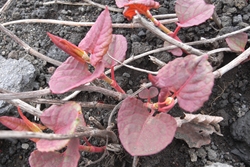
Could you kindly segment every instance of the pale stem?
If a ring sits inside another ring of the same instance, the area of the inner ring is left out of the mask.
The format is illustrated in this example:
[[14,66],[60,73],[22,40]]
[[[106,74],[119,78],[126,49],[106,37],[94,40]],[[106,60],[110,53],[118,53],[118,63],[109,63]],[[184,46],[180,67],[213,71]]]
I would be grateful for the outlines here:
[[62,63],[56,60],[50,58],[42,54],[30,47],[30,46],[20,39],[14,34],[3,26],[4,25],[0,24],[0,30],[9,36],[17,43],[24,48],[26,52],[30,53],[30,54],[35,56],[52,64],[56,66],[58,66],[62,64]]
[[5,10],[7,10],[10,6],[13,0],[8,0],[3,6],[0,10],[0,13],[5,12]]
[[108,54],[109,57],[123,66],[124,66],[133,70],[134,70],[146,73],[151,74],[157,75],[159,73],[157,72],[151,71],[139,68],[129,65],[125,64],[122,62],[116,59],[110,55]]
[[[54,24],[62,25],[75,26],[90,26],[94,25],[94,22],[82,22],[66,21],[50,19],[24,19],[22,20],[17,20],[4,23],[1,24],[4,26],[6,26],[14,24],[21,24],[25,23],[26,24],[33,23],[37,23]],[[114,23],[113,22],[112,27],[117,28],[139,28],[144,27],[141,24],[137,23]],[[176,19],[168,19],[166,20],[158,20],[163,24],[168,24],[173,23],[179,21]]]
[[6,102],[7,102],[14,105],[15,106],[19,106],[22,110],[27,112],[35,116],[38,116],[39,117],[43,112],[40,110],[36,108],[21,100],[17,99],[13,99],[11,100],[6,100]]
[[19,131],[1,130],[0,133],[1,134],[0,137],[1,139],[14,138],[19,138],[17,139],[24,138],[28,139],[31,138],[35,138],[51,140],[61,140],[73,138],[86,137],[100,137],[106,139],[106,136],[108,136],[111,142],[117,143],[118,141],[117,137],[114,132],[105,130],[93,129],[82,132],[78,132],[74,134],[61,134],[45,133],[35,132],[23,131]]
[[149,22],[138,14],[135,16],[134,17],[135,21],[141,24],[146,28],[163,40],[166,41],[167,41],[172,44],[177,46],[182,49],[188,52],[188,53],[192,53],[198,55],[203,55],[204,53],[199,50],[192,47],[188,45],[176,40],[164,33],[160,30],[156,28],[153,24]]
[[[48,88],[46,89],[34,91],[18,92],[19,93],[12,92],[4,93],[0,93],[0,100],[4,100],[19,99],[27,99],[36,98],[40,96],[44,96],[50,94],[51,94],[51,90]],[[110,90],[96,86],[90,86],[85,85],[81,86],[70,91],[78,90],[76,91],[81,91],[96,92],[104,94],[104,95],[113,97],[119,100],[121,100],[128,96],[127,95],[111,90]],[[66,101],[70,99],[71,98],[66,98],[62,100],[65,101]],[[6,90],[4,90],[0,88],[0,92],[4,92]]]
[[[90,0],[82,0],[92,5],[96,6],[100,8],[104,9],[107,7],[104,5],[102,5],[94,2]],[[118,12],[122,12],[123,10],[124,9],[120,9],[107,6],[109,7],[107,8],[111,11]]]
[[44,2],[43,5],[60,4],[65,5],[80,6],[88,6],[92,4],[87,3],[75,2],[75,3],[63,1],[55,0],[57,1],[54,1]]
[[221,68],[213,72],[214,76],[216,77],[214,78],[219,78],[227,72],[237,66],[241,63],[249,58],[250,52],[250,47],[234,59],[232,61]]

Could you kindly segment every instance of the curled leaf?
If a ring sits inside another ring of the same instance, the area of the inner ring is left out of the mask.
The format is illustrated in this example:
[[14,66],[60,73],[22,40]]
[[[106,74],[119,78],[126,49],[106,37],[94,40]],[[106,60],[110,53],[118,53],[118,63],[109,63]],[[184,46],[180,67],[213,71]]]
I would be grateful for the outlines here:
[[37,126],[38,125],[34,123],[27,119],[27,117],[23,115],[22,111],[21,111],[20,107],[17,107],[19,115],[20,115],[24,122],[27,126],[28,128],[29,126],[29,129],[33,132],[42,132],[42,130]]
[[211,93],[214,81],[214,76],[212,72],[212,68],[207,59],[207,55],[198,57],[194,55],[189,55],[184,58],[178,58],[172,61],[167,64],[160,70],[156,76],[149,75],[150,81],[156,86],[160,88],[168,89],[170,91],[174,93],[178,100],[179,106],[185,110],[191,112],[198,110],[209,97]]
[[179,22],[180,23],[176,23],[181,27],[188,27],[201,24],[211,17],[214,11],[214,5],[205,3],[205,1],[203,0],[177,0],[176,2],[175,9]]
[[155,116],[152,115],[153,111],[149,113],[146,107],[144,107],[142,102],[135,98],[128,97],[124,100],[118,113],[118,125],[119,137],[124,148],[133,156],[141,156],[154,154],[160,151],[166,147],[172,140],[174,136],[177,125],[175,119],[171,116],[169,114],[163,113],[158,114]]
[[89,58],[86,52],[85,52],[81,49],[68,41],[57,36],[51,34],[47,32],[47,34],[55,45],[71,56],[72,56],[79,61],[83,63],[88,62],[89,62]]
[[191,148],[200,148],[201,146],[209,144],[211,141],[210,134],[211,134],[215,131],[213,128],[213,127],[206,125],[199,125],[192,123],[186,123],[181,126],[183,127],[177,128],[175,138],[184,140],[188,145]]
[[30,131],[30,129],[25,123],[23,120],[15,117],[3,116],[0,117],[0,122],[5,126],[12,130],[21,131]]
[[243,52],[245,51],[245,47],[248,39],[248,35],[246,33],[242,32],[243,33],[239,33],[235,35],[231,36],[227,38],[226,37],[226,41],[231,50],[235,51],[236,52]]
[[95,23],[88,32],[83,40],[79,43],[79,47],[84,50],[90,53],[91,53],[90,59],[90,63],[94,66],[96,66],[98,62],[102,60],[103,57],[107,52],[112,39],[112,24],[110,15],[107,6],[106,9],[100,14]]
[[136,11],[137,11],[141,14],[144,14],[145,15],[147,11],[151,9],[152,8],[159,8],[159,3],[154,1],[155,0],[131,0],[125,5],[124,6],[126,7],[123,13],[125,17],[129,20],[132,20],[133,16],[136,15]]

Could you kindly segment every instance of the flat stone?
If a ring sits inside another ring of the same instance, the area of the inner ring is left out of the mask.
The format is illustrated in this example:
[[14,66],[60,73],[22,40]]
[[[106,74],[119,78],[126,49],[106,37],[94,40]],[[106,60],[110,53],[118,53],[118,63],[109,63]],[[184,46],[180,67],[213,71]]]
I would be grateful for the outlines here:
[[[31,91],[33,88],[34,81],[36,77],[36,71],[34,66],[28,61],[24,59],[14,60],[16,59],[7,59],[7,60],[1,56],[0,57],[0,64],[1,62],[0,71],[0,79],[1,77],[0,84],[0,88],[14,92]],[[4,101],[0,101],[0,114],[2,114],[10,110],[14,107],[8,103]]]

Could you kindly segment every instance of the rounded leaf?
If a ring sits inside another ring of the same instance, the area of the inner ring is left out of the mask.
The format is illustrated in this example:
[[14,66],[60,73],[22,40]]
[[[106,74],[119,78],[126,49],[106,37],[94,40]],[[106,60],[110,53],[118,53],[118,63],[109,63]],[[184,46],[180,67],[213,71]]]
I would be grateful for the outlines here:
[[205,1],[203,0],[177,0],[176,2],[175,9],[179,22],[180,23],[176,23],[181,27],[188,27],[201,24],[211,17],[214,11],[214,5],[205,3]]
[[161,68],[156,76],[149,75],[150,81],[156,86],[160,88],[168,89],[170,91],[174,93],[178,100],[179,106],[185,110],[191,112],[198,110],[209,97],[211,93],[214,81],[214,76],[212,70],[213,70],[210,64],[207,60],[208,55],[202,56],[189,55],[184,58],[178,58],[172,61],[167,64],[162,68]]
[[157,153],[166,147],[171,142],[174,137],[177,126],[177,124],[174,118],[168,114],[164,113],[157,114],[156,116],[152,116],[152,114],[148,112],[147,108],[143,106],[142,102],[135,98],[129,97],[124,100],[118,113],[118,123],[119,137],[124,148],[133,156],[140,156],[149,155]]

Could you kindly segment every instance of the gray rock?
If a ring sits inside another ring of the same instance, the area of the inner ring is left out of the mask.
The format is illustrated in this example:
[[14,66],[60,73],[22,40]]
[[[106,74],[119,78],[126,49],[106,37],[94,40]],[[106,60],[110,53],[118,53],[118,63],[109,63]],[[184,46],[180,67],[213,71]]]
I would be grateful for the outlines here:
[[[0,78],[1,76],[0,84],[0,88],[2,88],[10,91],[17,92],[28,91],[33,89],[33,84],[36,77],[36,72],[35,68],[31,63],[26,60],[22,59],[17,60],[13,59],[6,59],[0,56],[0,64],[1,62],[0,71]],[[0,114],[2,114],[6,112],[12,108],[13,106],[8,103],[4,101],[0,101]]]
[[246,143],[242,142],[237,142],[236,144],[236,148],[234,148],[231,152],[236,155],[240,157],[241,160],[245,162],[249,167],[250,163],[250,148]]
[[221,19],[222,25],[224,27],[231,26],[232,25],[232,21],[231,17],[227,16],[223,16],[219,19]]
[[233,166],[223,163],[215,162],[217,163],[214,163],[210,165],[206,165],[205,167],[233,167]]
[[244,116],[240,118],[235,122],[231,125],[231,129],[230,130],[232,135],[234,139],[240,141],[244,142],[250,146],[250,120],[249,122],[250,118],[250,112],[247,112]]
[[209,148],[208,150],[207,148],[208,159],[211,161],[216,161],[217,159],[217,155],[216,151],[213,150]]
[[234,16],[233,19],[233,24],[236,25],[241,22],[242,22],[242,16],[240,15],[236,15],[238,16]]
[[233,7],[234,3],[234,0],[226,0],[228,1],[223,1],[221,2],[225,5],[229,5],[227,6]]
[[47,56],[56,60],[63,62],[70,56],[63,51],[54,45],[53,45],[49,48]]

